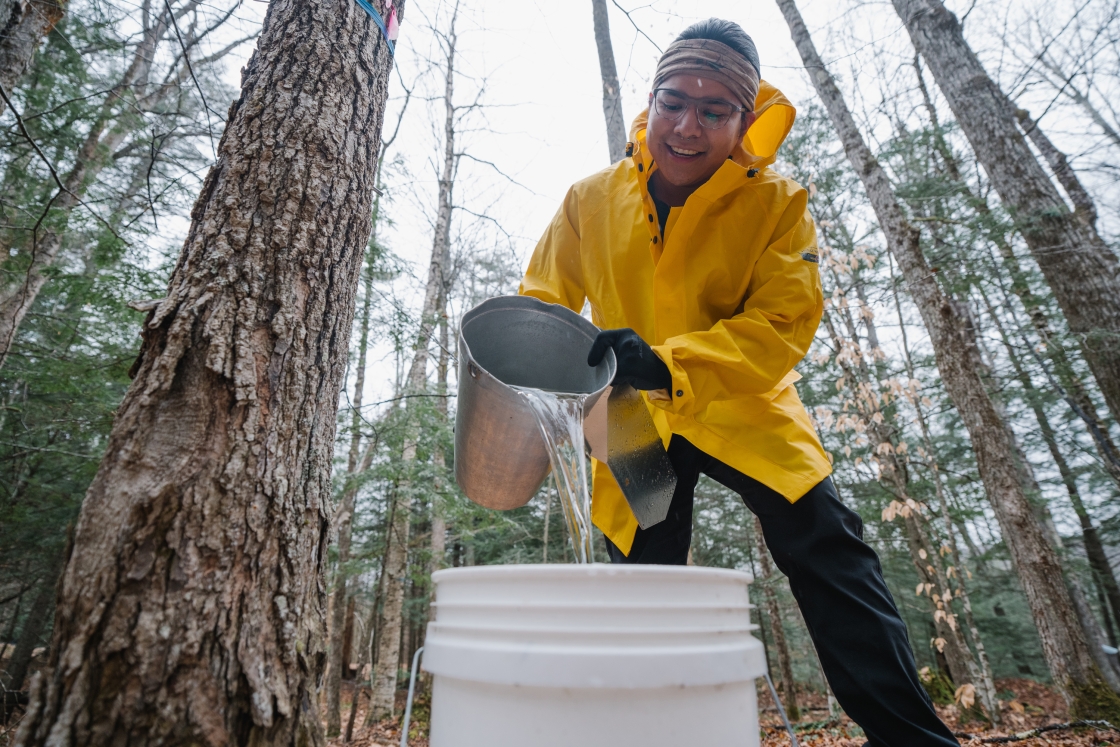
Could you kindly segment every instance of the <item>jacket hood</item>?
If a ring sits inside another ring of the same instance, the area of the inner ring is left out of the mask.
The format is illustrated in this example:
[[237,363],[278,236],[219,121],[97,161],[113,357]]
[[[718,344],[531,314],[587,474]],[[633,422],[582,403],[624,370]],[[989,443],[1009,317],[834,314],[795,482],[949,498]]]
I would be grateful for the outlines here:
[[[774,86],[763,80],[760,85],[754,106],[758,116],[731,154],[731,160],[747,169],[767,167],[774,162],[778,150],[790,132],[796,117],[796,109],[784,94]],[[648,108],[637,115],[632,124],[630,132],[630,141],[645,148]]]

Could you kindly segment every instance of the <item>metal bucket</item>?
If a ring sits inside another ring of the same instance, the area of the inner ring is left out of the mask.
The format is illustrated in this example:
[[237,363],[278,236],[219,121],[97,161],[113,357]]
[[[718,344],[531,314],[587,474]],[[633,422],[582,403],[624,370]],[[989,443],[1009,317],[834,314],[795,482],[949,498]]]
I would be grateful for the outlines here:
[[487,508],[506,510],[523,506],[534,496],[550,471],[549,458],[535,417],[524,398],[512,386],[539,388],[555,392],[589,393],[584,409],[585,417],[613,378],[617,367],[612,350],[595,369],[586,365],[587,356],[598,329],[589,321],[563,306],[545,303],[528,296],[492,297],[463,316],[458,342],[458,395],[455,432],[455,474],[458,483],[470,500]]

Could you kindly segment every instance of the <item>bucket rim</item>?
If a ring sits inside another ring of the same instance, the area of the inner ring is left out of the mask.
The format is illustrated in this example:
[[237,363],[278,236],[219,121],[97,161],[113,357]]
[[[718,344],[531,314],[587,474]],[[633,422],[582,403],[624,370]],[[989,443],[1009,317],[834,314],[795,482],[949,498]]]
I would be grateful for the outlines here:
[[[491,297],[477,304],[463,315],[459,325],[458,342],[469,363],[485,374],[492,381],[510,392],[517,391],[514,387],[501,380],[479,363],[472,351],[464,333],[468,324],[478,318],[494,312],[523,309],[546,314],[586,335],[593,341],[600,330],[594,323],[563,305],[546,302],[531,296],[514,295]],[[607,384],[591,392],[578,392],[587,395],[589,399],[596,398],[604,392],[614,378],[617,368],[617,363],[613,349],[608,349],[604,358],[608,370]]]
[[433,581],[487,579],[508,576],[521,576],[541,578],[623,577],[670,577],[674,579],[687,578],[691,581],[740,581],[750,585],[754,580],[751,575],[739,570],[701,566],[679,566],[592,563],[588,564],[516,564],[462,567],[442,569],[431,574]]

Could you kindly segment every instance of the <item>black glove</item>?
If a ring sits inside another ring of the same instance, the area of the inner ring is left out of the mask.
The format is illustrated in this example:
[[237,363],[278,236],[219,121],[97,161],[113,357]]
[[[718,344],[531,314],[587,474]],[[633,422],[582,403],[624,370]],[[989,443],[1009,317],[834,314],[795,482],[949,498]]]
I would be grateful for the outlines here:
[[641,338],[636,332],[628,328],[599,331],[586,360],[589,366],[595,367],[602,361],[608,348],[615,350],[617,369],[612,385],[627,383],[639,390],[669,389],[672,385],[672,376],[667,366]]

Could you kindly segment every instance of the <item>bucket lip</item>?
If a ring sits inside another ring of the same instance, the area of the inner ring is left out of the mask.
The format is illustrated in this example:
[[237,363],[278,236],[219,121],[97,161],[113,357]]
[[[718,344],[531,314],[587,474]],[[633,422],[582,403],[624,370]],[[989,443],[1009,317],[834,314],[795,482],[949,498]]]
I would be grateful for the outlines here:
[[750,584],[754,580],[749,574],[732,569],[697,566],[675,566],[594,563],[590,564],[519,564],[463,567],[443,569],[432,573],[433,582],[448,581],[493,580],[511,576],[532,579],[572,579],[585,577],[650,578],[664,578],[675,581],[686,580],[690,582],[719,581],[732,581]]
[[[458,341],[468,360],[494,382],[509,391],[515,391],[513,387],[499,379],[479,363],[471,351],[463,331],[472,320],[492,312],[507,310],[526,309],[548,314],[588,335],[592,341],[601,330],[592,322],[563,305],[545,302],[529,295],[493,296],[479,303],[463,315],[459,327]],[[579,392],[595,398],[602,393],[613,379],[618,368],[613,349],[608,349],[604,358],[607,364],[608,374],[608,384],[592,392]]]

